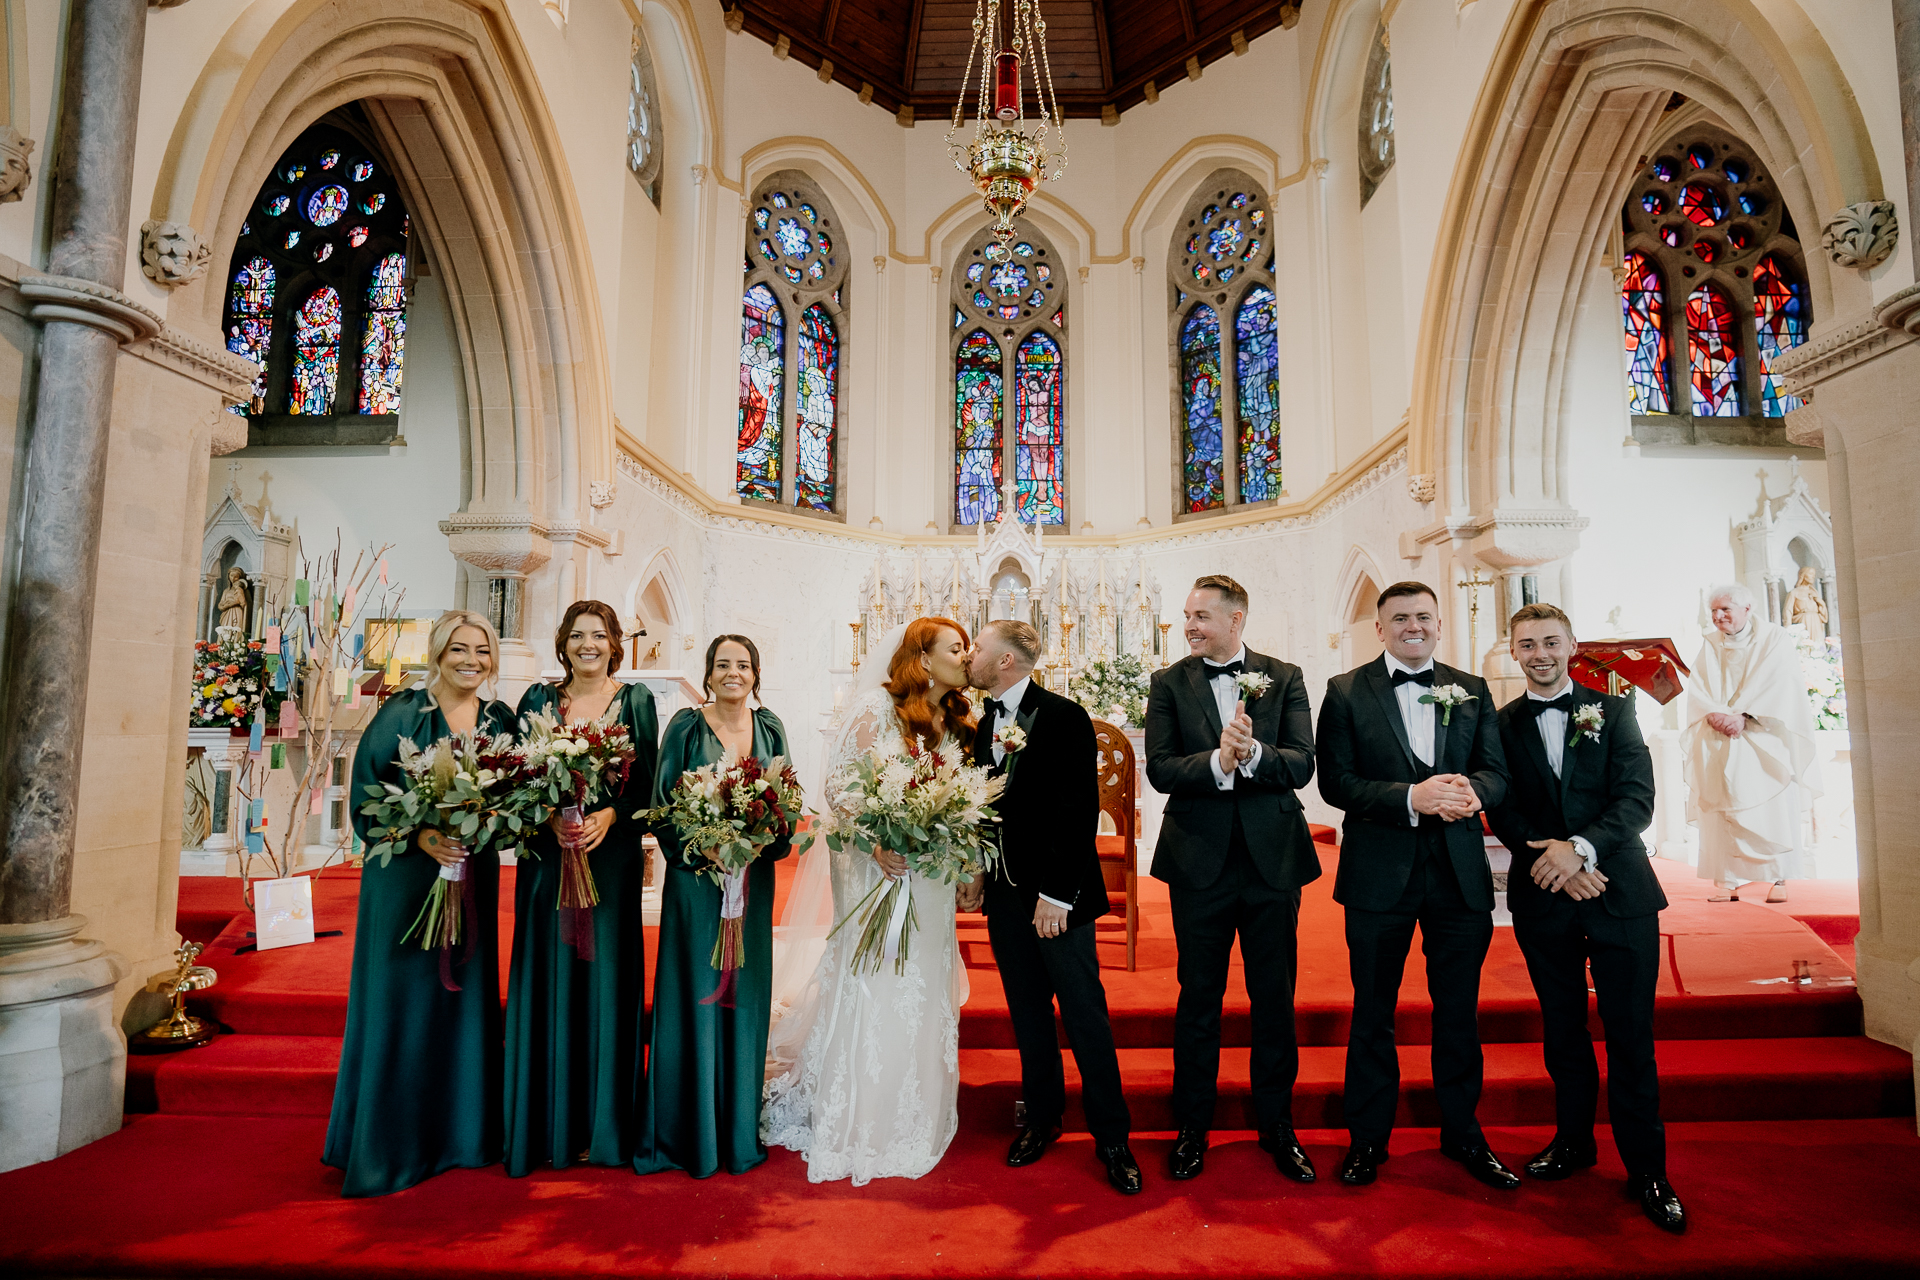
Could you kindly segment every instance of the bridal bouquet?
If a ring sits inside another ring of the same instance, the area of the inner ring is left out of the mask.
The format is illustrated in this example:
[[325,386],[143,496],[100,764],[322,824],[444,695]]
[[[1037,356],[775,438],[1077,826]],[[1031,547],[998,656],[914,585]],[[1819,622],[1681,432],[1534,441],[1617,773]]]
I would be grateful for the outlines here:
[[882,879],[834,928],[833,934],[854,921],[861,937],[851,962],[852,972],[878,972],[883,960],[894,959],[896,975],[904,975],[911,937],[917,925],[908,878],[915,873],[946,884],[969,883],[994,868],[1000,853],[989,828],[998,818],[991,806],[1005,787],[1005,778],[991,777],[985,768],[963,765],[958,757],[909,745],[904,754],[869,753],[852,763],[836,812],[819,831],[835,851],[850,846],[870,856],[877,847],[890,850],[907,859],[908,876]]
[[[509,736],[460,735],[439,740],[423,751],[407,738],[399,742],[399,765],[404,785],[384,782],[370,785],[360,811],[372,819],[376,839],[365,855],[388,865],[394,852],[405,852],[421,830],[434,829],[476,852],[487,847],[503,825],[517,830],[518,820],[499,813],[492,792],[517,765],[517,753]],[[460,990],[452,978],[452,950],[467,936],[467,914],[475,910],[472,886],[464,864],[441,866],[420,911],[401,939],[403,944],[417,937],[422,950],[440,949],[441,982],[449,990]],[[469,936],[462,962],[471,954],[473,940]]]
[[735,971],[742,966],[748,867],[770,846],[793,835],[802,813],[804,794],[797,776],[785,757],[775,757],[764,766],[757,757],[747,756],[730,765],[718,763],[682,773],[664,805],[635,814],[636,819],[651,825],[671,821],[687,853],[706,860],[697,873],[711,878],[721,889],[720,928],[709,962],[723,974],[719,988],[701,1002],[731,1005]]

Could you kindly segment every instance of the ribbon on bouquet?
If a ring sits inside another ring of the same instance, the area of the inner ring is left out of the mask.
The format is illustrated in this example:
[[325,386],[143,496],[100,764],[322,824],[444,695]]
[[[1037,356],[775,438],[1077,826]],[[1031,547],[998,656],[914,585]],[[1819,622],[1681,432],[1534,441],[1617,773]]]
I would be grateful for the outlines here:
[[721,974],[720,981],[714,992],[701,1000],[702,1004],[718,1004],[724,1008],[735,1008],[736,974],[743,961],[744,939],[744,921],[748,900],[747,870],[726,872],[720,880],[721,897],[719,929],[710,962]]
[[904,872],[897,878],[898,890],[894,893],[891,913],[886,928],[882,959],[891,961],[899,958],[911,908],[911,871]]
[[[594,907],[598,904],[599,898],[586,853],[576,839],[561,835],[560,884],[556,899],[561,943],[573,948],[578,960],[590,962],[595,959]],[[563,830],[578,831],[586,818],[582,808],[576,805],[562,809]]]
[[470,924],[478,912],[473,879],[467,873],[467,864],[463,861],[451,866],[441,865],[437,879],[458,886],[445,892],[456,900],[441,904],[437,942],[439,975],[444,989],[456,993],[462,989],[453,976],[453,948],[461,942],[461,933],[466,932],[465,943],[460,960],[462,967],[472,957],[475,941]]

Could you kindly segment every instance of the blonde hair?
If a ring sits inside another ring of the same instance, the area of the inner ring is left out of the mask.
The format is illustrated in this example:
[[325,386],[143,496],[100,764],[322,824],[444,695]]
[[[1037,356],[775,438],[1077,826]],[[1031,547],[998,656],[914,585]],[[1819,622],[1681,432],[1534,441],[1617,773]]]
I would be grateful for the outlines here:
[[441,660],[457,629],[470,626],[482,631],[490,647],[490,672],[481,686],[482,696],[491,697],[491,689],[498,677],[501,643],[493,624],[483,614],[458,609],[445,611],[435,622],[431,630],[428,644],[426,693],[438,704],[438,689],[441,683]]

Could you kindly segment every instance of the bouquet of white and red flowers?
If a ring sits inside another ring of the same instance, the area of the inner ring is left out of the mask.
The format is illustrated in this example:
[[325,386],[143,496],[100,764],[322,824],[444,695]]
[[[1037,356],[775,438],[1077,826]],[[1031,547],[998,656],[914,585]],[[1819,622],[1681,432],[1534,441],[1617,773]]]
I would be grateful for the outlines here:
[[731,764],[718,763],[682,773],[664,805],[634,815],[651,826],[671,821],[689,858],[706,860],[696,871],[712,879],[721,889],[720,927],[709,963],[723,974],[719,988],[702,1002],[731,1004],[735,971],[743,964],[743,922],[748,898],[746,873],[753,861],[775,843],[792,836],[802,815],[804,792],[793,769],[785,757],[775,757],[763,766],[757,757],[747,756]]
[[[490,793],[517,761],[510,736],[460,735],[442,739],[423,750],[404,737],[399,744],[399,764],[404,784],[380,783],[370,785],[360,811],[371,818],[376,839],[365,855],[387,865],[395,852],[404,852],[422,830],[435,829],[477,854],[491,845],[500,830],[518,831],[519,818],[498,812]],[[452,949],[467,939],[463,963],[473,948],[466,916],[475,910],[471,880],[464,865],[442,866],[419,913],[400,941],[404,943],[418,937],[422,950],[440,949],[441,979],[447,990],[460,990],[452,977]]]
[[853,762],[842,784],[841,802],[821,827],[801,838],[808,844],[817,833],[836,851],[850,845],[868,856],[881,847],[906,858],[907,875],[883,879],[834,926],[834,934],[857,918],[861,937],[851,962],[852,972],[878,971],[884,959],[894,959],[896,974],[904,974],[916,920],[908,879],[917,874],[948,884],[968,883],[992,870],[1001,855],[991,829],[998,817],[991,805],[1005,788],[1005,778],[991,776],[986,768],[964,765],[959,756],[909,745],[904,754],[870,753]]

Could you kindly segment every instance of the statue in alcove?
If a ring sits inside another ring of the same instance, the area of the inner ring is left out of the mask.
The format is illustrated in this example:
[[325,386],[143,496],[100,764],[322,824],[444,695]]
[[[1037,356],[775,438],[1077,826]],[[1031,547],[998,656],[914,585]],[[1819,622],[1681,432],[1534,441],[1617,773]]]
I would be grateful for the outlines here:
[[250,597],[243,568],[232,566],[228,572],[228,584],[217,601],[218,615],[217,630],[233,629],[239,635],[245,635],[249,611]]
[[1796,584],[1787,600],[1787,620],[1790,627],[1804,627],[1808,637],[1816,646],[1823,643],[1827,635],[1830,621],[1828,607],[1819,594],[1815,568],[1807,566],[1800,569]]

